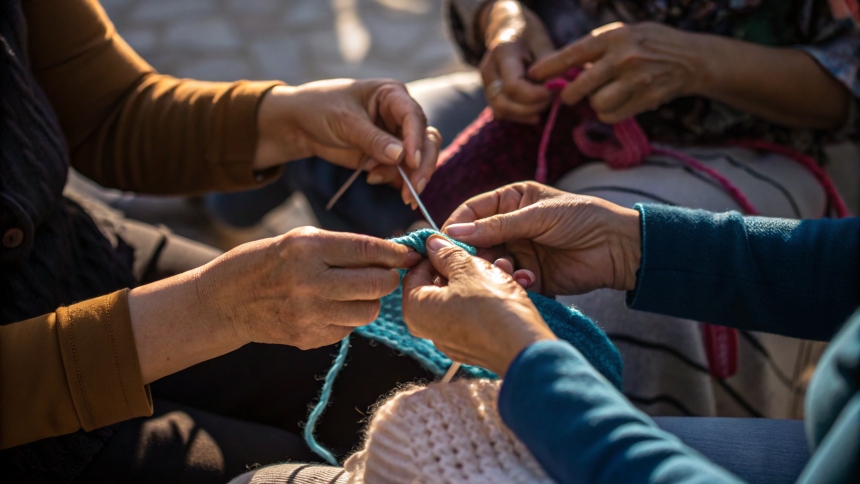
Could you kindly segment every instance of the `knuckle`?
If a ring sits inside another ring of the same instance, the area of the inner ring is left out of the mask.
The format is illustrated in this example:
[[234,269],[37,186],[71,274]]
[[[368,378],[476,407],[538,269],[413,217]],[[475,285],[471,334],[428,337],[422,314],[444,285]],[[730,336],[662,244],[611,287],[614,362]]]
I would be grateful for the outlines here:
[[380,254],[380,250],[378,246],[375,241],[369,238],[362,238],[359,242],[358,248],[360,256],[365,260],[377,260]]

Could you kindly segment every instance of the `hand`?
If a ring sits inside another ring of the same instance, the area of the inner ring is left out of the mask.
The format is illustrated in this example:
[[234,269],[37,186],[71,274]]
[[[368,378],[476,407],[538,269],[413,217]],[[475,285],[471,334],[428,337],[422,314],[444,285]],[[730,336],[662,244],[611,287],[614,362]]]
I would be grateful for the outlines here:
[[513,184],[472,198],[459,207],[443,226],[443,231],[451,237],[478,247],[489,247],[504,244],[504,249],[512,255],[518,267],[532,271],[536,279],[531,289],[550,296],[585,293],[600,288],[634,290],[641,257],[639,213],[598,198],[570,194],[533,182]]
[[539,115],[551,102],[552,96],[549,90],[527,78],[525,69],[534,61],[554,51],[554,46],[539,18],[532,12],[515,1],[504,0],[489,3],[485,8],[489,11],[481,18],[485,20],[486,26],[483,30],[487,51],[482,60],[480,68],[487,100],[497,118],[531,124],[537,124],[540,119]]
[[403,317],[412,334],[419,337],[431,339],[436,346],[454,361],[483,367],[503,376],[512,361],[524,348],[535,342],[555,337],[523,289],[504,271],[477,257],[473,257],[438,234],[429,238],[427,242],[428,260],[422,262],[406,275],[403,282]]
[[[261,102],[258,112],[259,135],[254,164],[255,168],[262,169],[306,157],[317,156],[338,165],[355,169],[369,156],[368,180],[373,183],[386,183],[401,180],[395,166],[403,162],[411,181],[419,193],[423,190],[435,169],[442,138],[434,128],[428,128],[422,109],[409,95],[402,83],[391,80],[362,80],[336,79],[309,83],[299,86],[278,86],[269,91]],[[415,202],[409,190],[398,183],[405,202]]]
[[355,328],[369,323],[377,318],[380,307],[380,298],[394,291],[400,283],[399,273],[391,269],[412,267],[422,258],[418,253],[400,244],[367,236],[324,231],[308,227],[293,230],[282,236],[249,243],[236,248],[200,269],[197,287],[209,320],[230,325],[239,341],[284,344],[306,349],[329,345],[341,340]]
[[706,52],[707,36],[686,32],[656,23],[647,22],[638,24],[613,23],[596,29],[586,36],[535,63],[529,70],[529,76],[538,81],[545,81],[563,74],[573,67],[583,68],[582,73],[561,92],[561,100],[572,106],[587,97],[600,120],[612,124],[654,109],[679,97],[703,93],[710,76]]

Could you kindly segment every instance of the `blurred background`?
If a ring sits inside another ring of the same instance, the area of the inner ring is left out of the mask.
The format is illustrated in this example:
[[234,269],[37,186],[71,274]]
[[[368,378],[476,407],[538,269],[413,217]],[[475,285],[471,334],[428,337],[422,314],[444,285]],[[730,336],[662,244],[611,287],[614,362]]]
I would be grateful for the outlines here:
[[[459,61],[443,29],[442,0],[100,0],[122,37],[159,72],[176,76],[217,81],[278,79],[293,84],[338,77],[389,77],[405,82],[465,70],[466,66]],[[226,249],[247,241],[279,234],[299,226],[317,224],[302,195],[296,194],[253,228],[239,230],[220,225],[209,218],[197,199],[129,196],[115,191],[102,190],[79,179],[72,182],[75,187],[108,200],[130,217],[146,222],[166,225],[179,234]]]

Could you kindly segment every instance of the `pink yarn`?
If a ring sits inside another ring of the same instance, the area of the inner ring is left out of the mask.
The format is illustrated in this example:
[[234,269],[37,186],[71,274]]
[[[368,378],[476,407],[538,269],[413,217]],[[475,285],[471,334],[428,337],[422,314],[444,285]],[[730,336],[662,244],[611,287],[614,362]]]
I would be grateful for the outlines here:
[[[586,106],[579,124],[573,128],[573,140],[580,152],[590,158],[603,160],[614,169],[623,169],[641,164],[647,156],[654,154],[674,157],[696,170],[706,174],[718,182],[747,214],[759,214],[750,200],[727,178],[712,168],[682,152],[652,145],[635,119],[630,118],[612,126],[614,137],[595,141],[588,131],[599,125],[596,114]],[[709,365],[709,372],[716,378],[727,378],[735,374],[737,367],[738,338],[735,329],[704,323],[703,328],[704,343]],[[733,143],[747,148],[777,153],[794,160],[810,171],[824,189],[830,203],[840,218],[850,216],[848,209],[829,177],[814,159],[789,148],[763,141],[745,140]],[[547,170],[546,152],[561,102],[559,92],[580,73],[579,69],[571,69],[564,77],[554,79],[546,84],[547,88],[556,93],[540,142],[535,180],[546,184]]]
[[[667,148],[652,145],[634,117],[629,118],[612,126],[614,138],[596,141],[588,133],[598,122],[595,112],[586,106],[585,114],[573,131],[573,139],[580,152],[591,158],[604,160],[613,169],[623,169],[641,164],[647,156],[654,154],[674,157],[696,170],[706,174],[718,182],[738,204],[745,213],[753,215],[759,214],[751,202],[738,187],[722,174],[684,153]],[[732,143],[746,148],[777,153],[794,160],[811,172],[824,190],[830,203],[839,218],[851,216],[849,210],[829,177],[813,158],[790,148],[764,141],[752,140],[742,140]],[[560,95],[556,94],[539,144],[538,161],[535,180],[546,184],[547,174],[546,153],[561,101]],[[546,84],[547,88],[554,92],[558,93],[579,74],[580,70],[575,68],[568,71],[565,76],[553,79]]]

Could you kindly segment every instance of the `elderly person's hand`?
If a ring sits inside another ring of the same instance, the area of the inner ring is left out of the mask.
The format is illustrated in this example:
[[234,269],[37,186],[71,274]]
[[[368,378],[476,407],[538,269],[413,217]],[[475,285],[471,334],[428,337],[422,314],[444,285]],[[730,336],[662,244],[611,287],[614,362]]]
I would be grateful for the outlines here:
[[503,375],[517,354],[534,342],[555,337],[523,289],[506,272],[482,259],[472,256],[443,237],[436,235],[427,240],[428,259],[417,266],[406,275],[403,282],[403,317],[413,335],[432,340],[437,347],[454,361],[481,366]]
[[543,82],[565,73],[571,68],[580,68],[583,72],[560,93],[563,102],[573,105],[587,98],[600,120],[612,124],[657,108],[680,97],[700,96],[725,103],[733,107],[782,125],[820,129],[832,129],[843,125],[848,117],[850,98],[848,90],[800,49],[767,46],[707,33],[686,31],[651,22],[628,24],[615,22],[598,28],[554,53],[538,60],[529,68],[528,76],[536,82]]
[[534,80],[545,81],[563,74],[572,67],[584,67],[583,72],[561,92],[563,102],[573,105],[587,98],[601,121],[615,123],[658,107],[679,97],[701,93],[708,74],[707,60],[700,55],[703,37],[656,23],[626,24],[617,22],[603,26],[532,65],[528,73]]
[[484,14],[480,16],[483,35],[487,51],[482,60],[480,67],[487,101],[497,118],[532,124],[539,122],[539,115],[551,102],[551,93],[544,86],[529,79],[526,75],[528,66],[536,60],[552,52],[554,47],[543,25],[534,13],[513,0],[499,0],[487,3]]
[[533,272],[536,277],[531,289],[549,296],[579,294],[602,288],[630,290],[634,288],[640,261],[641,242],[638,211],[619,206],[598,198],[575,195],[533,182],[512,184],[469,199],[454,212],[443,227],[443,231],[453,238],[478,247],[504,246],[504,250],[513,256],[516,266]]
[[293,230],[282,236],[252,242],[238,247],[198,269],[161,281],[134,289],[129,294],[129,305],[144,381],[148,382],[197,363],[220,355],[252,342],[282,344],[307,349],[337,343],[356,327],[372,322],[378,315],[381,298],[397,288],[401,278],[394,268],[411,268],[422,259],[418,253],[400,244],[367,236],[326,231],[306,227]]
[[290,161],[315,156],[348,168],[358,168],[367,157],[371,160],[368,166],[368,181],[375,184],[392,183],[401,188],[404,202],[414,202],[412,195],[401,183],[395,165],[403,163],[411,181],[420,194],[434,172],[442,139],[437,130],[428,126],[422,109],[408,94],[404,85],[398,81],[374,79],[366,80],[336,79],[309,83],[298,86],[279,86],[272,89],[262,100],[258,112],[259,134],[254,163],[255,168],[264,169]]

